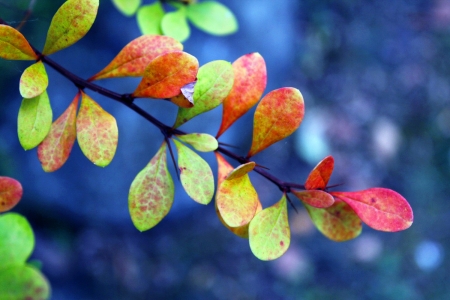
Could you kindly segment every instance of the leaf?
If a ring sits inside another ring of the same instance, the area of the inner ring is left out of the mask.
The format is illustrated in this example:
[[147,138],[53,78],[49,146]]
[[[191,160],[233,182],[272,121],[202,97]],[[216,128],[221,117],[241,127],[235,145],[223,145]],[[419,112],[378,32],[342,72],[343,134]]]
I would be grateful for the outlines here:
[[314,224],[320,232],[333,241],[346,241],[357,237],[361,233],[362,229],[361,221],[360,219],[349,205],[342,201],[336,199],[336,202],[331,206],[327,208],[318,208],[305,204],[304,204]]
[[232,64],[234,75],[234,81],[233,86],[229,94],[223,101],[223,115],[221,125],[216,137],[218,137],[224,132],[238,119],[254,106],[261,97],[266,86],[267,80],[267,74],[265,61],[259,53],[251,53],[240,57]]
[[365,223],[369,226],[377,230],[384,231],[393,232],[407,229],[413,224],[413,212],[409,204],[403,196],[392,190],[384,188],[371,188],[366,190],[351,192],[331,192],[332,195],[346,202],[356,213],[361,219]]
[[26,218],[19,214],[15,213],[5,213],[0,216],[0,269],[9,265],[23,264],[28,259],[32,252],[35,244],[34,235],[31,227]]
[[16,180],[10,177],[0,176],[0,212],[4,212],[12,209],[20,200],[23,194],[23,190],[21,184]]
[[274,143],[281,140],[294,132],[299,127],[304,115],[304,104],[302,95],[298,89],[285,87],[273,91],[269,93],[261,100],[256,109],[254,117],[254,124],[252,145],[247,157],[250,157],[263,150]]
[[24,98],[19,109],[18,120],[18,134],[19,140],[23,148],[26,150],[32,149],[42,142],[50,130],[52,122],[52,110],[47,92],[45,91],[41,94],[33,98]]
[[239,166],[230,172],[226,179],[229,180],[231,180],[242,176],[247,174],[248,173],[253,170],[256,164],[255,162],[249,162]]
[[187,7],[187,16],[192,23],[197,27],[204,31],[214,35],[225,35],[233,33],[237,31],[238,25],[235,17],[231,11],[226,7],[218,2],[212,1],[204,1],[206,2],[196,3]]
[[81,91],[82,99],[76,122],[77,140],[82,151],[87,158],[97,166],[105,167],[112,161],[117,147],[118,139],[118,130],[115,118],[103,109],[91,98],[83,92]]
[[48,76],[46,72],[45,67],[41,60],[26,68],[22,75],[20,79],[20,85],[19,87],[21,96],[24,98],[33,98],[38,96],[46,90],[48,86]]
[[167,168],[166,155],[167,144],[163,143],[159,150],[146,167],[138,173],[131,185],[128,198],[128,204],[131,217],[133,223],[138,230],[143,231],[150,229],[159,223],[168,213],[172,206],[174,198],[174,184]]
[[164,35],[172,37],[177,40],[181,42],[185,41],[190,35],[190,29],[186,17],[186,10],[184,6],[178,9],[178,10],[171,12],[166,13],[163,17],[161,21],[161,28]]
[[219,187],[221,184],[228,176],[234,169],[222,155],[218,152],[214,152],[215,155],[217,160],[218,168],[218,181],[217,186]]
[[0,270],[0,299],[20,299],[35,300],[50,299],[50,287],[47,279],[35,268],[29,265],[24,264],[22,265],[15,265],[9,266]]
[[112,0],[113,3],[120,12],[126,16],[132,16],[137,10],[141,4],[142,0]]
[[[231,175],[227,175],[227,179],[223,180],[218,187],[216,195],[216,202],[220,215],[229,227],[240,227],[248,224],[255,216],[259,201],[258,195],[247,173],[229,179]],[[233,174],[232,170],[229,174]]]
[[29,44],[25,37],[17,30],[10,26],[6,25],[0,24],[0,58],[11,60],[36,60],[38,57]]
[[290,243],[290,231],[288,219],[286,195],[284,193],[281,200],[274,205],[259,212],[250,223],[249,230],[249,241],[251,250],[256,257],[261,260],[273,260],[284,254],[288,248]]
[[208,204],[212,199],[214,192],[214,178],[210,167],[207,162],[200,157],[200,156],[177,140],[173,140],[176,146],[178,153],[178,165],[180,173],[180,179],[183,187],[188,195],[195,201],[201,204]]
[[[141,6],[137,12],[137,22],[140,30],[143,34],[147,34],[162,35],[161,24],[162,18],[164,17],[165,13],[161,4],[158,0],[152,4]],[[183,50],[182,49],[177,50]]]
[[320,162],[318,164],[311,172],[308,177],[305,183],[305,188],[308,190],[325,189],[327,185],[333,171],[334,165],[334,158],[331,156],[327,156]]
[[193,82],[197,76],[198,68],[198,60],[193,56],[181,51],[173,51],[175,52],[164,53],[157,57],[149,63],[146,69],[142,80],[133,94],[134,97],[163,98],[170,98],[180,94],[180,89],[188,83]]
[[291,189],[291,192],[303,202],[311,206],[318,208],[323,208],[330,207],[335,201],[333,197],[329,193],[319,190],[302,190],[304,191]]
[[221,104],[223,100],[229,93],[233,85],[234,76],[232,67],[230,63],[222,60],[216,60],[208,63],[202,66],[198,71],[196,84],[195,84],[193,97],[194,101],[194,107],[190,108],[179,108],[177,118],[174,127],[178,127],[199,114],[206,112],[213,109]]
[[67,160],[70,154],[77,135],[76,128],[76,112],[80,95],[78,92],[77,94],[69,106],[65,111],[51,126],[50,132],[39,146],[37,151],[38,157],[44,171],[47,172],[52,172],[62,167]]
[[90,81],[108,78],[130,76],[136,77],[139,76],[143,76],[146,68],[150,62],[160,55],[168,52],[179,51],[183,50],[183,45],[181,43],[170,37],[150,35],[145,35],[135,39],[126,45],[112,61],[101,71],[89,79]]
[[216,150],[218,147],[218,143],[216,139],[212,136],[208,134],[200,133],[191,133],[193,134],[177,135],[176,135],[178,139],[179,139],[185,143],[189,144],[193,147],[198,151],[205,152],[210,152]]
[[57,11],[53,17],[48,31],[43,53],[45,55],[49,55],[68,47],[80,40],[90,29],[96,17],[100,0],[67,0]]

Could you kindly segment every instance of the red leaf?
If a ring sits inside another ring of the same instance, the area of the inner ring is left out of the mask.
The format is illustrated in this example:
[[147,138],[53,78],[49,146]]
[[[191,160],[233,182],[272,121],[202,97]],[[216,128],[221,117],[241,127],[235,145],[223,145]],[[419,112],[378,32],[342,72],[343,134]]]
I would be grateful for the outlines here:
[[319,190],[296,190],[292,189],[291,192],[301,200],[301,201],[314,207],[321,208],[325,208],[331,206],[335,201],[333,197],[329,193]]
[[21,184],[16,180],[12,178],[0,176],[0,212],[4,212],[9,210],[13,208],[20,200],[23,194],[23,190]]
[[305,188],[308,190],[324,189],[327,185],[333,170],[334,166],[334,158],[331,156],[327,156],[320,162],[318,164],[311,172],[308,177],[305,183]]
[[331,192],[332,195],[348,203],[360,218],[364,222],[369,226],[377,230],[393,232],[403,230],[409,228],[413,221],[413,212],[409,204],[403,196],[392,190],[384,188],[373,188],[362,191],[348,192]]

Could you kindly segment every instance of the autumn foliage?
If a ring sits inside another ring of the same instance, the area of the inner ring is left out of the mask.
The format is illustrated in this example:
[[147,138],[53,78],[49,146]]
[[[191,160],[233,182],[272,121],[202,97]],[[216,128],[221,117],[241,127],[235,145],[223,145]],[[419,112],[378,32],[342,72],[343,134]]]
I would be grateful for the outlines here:
[[[183,45],[172,37],[157,35],[144,35],[133,40],[118,53],[104,69],[84,81],[51,60],[48,56],[75,43],[86,34],[94,22],[99,4],[98,0],[67,0],[56,13],[52,20],[42,52],[32,47],[21,33],[6,24],[0,25],[0,57],[11,60],[26,60],[35,61],[24,71],[20,81],[20,93],[23,98],[18,115],[18,138],[25,151],[37,147],[39,161],[46,172],[56,171],[66,163],[76,139],[84,155],[95,165],[105,167],[113,160],[118,142],[118,129],[115,118],[105,110],[88,94],[87,90],[98,92],[125,105],[154,124],[162,132],[161,147],[131,182],[128,199],[131,220],[138,230],[144,231],[154,227],[169,213],[174,200],[174,180],[168,169],[168,162],[172,161],[176,166],[178,178],[189,197],[199,204],[207,205],[214,199],[217,214],[222,223],[233,233],[249,240],[250,249],[260,260],[272,260],[281,256],[290,246],[290,233],[288,208],[295,205],[288,195],[293,194],[304,204],[313,222],[321,233],[335,241],[344,241],[357,237],[362,229],[362,222],[377,230],[392,232],[407,229],[413,223],[413,214],[408,202],[399,194],[386,188],[374,188],[353,192],[332,191],[328,183],[334,168],[333,156],[325,157],[311,172],[304,183],[288,183],[274,178],[253,160],[253,156],[292,134],[301,125],[305,112],[305,104],[301,92],[293,87],[284,87],[268,92],[263,96],[267,82],[266,66],[263,57],[258,53],[245,54],[232,63],[220,59],[200,66],[196,57],[183,51]],[[45,66],[50,66],[73,82],[79,89],[63,114],[54,120],[50,100],[46,91],[49,84]],[[220,141],[220,136],[255,105],[252,145],[245,156],[229,151]],[[221,105],[223,109],[222,121],[215,138],[207,133],[185,133],[178,128],[193,118]],[[134,103],[135,98],[145,98],[161,101],[169,101],[178,106],[178,112],[173,124],[166,125]],[[253,171],[269,179],[282,190],[279,200],[269,207],[263,207],[249,175]],[[128,93],[120,95],[105,89],[94,83],[102,78],[141,77],[140,83]],[[211,167],[197,152],[214,152],[218,163],[215,180]],[[0,191],[0,207],[10,207],[17,197],[14,193]],[[9,190],[7,182],[0,185],[5,191]],[[229,163],[230,159],[239,163],[236,168]],[[178,154],[175,162],[174,151]]]

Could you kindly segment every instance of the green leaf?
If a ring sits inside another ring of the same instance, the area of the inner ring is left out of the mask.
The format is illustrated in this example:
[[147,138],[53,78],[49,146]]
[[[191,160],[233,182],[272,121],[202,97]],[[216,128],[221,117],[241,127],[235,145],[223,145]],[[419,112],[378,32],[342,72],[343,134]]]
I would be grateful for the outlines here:
[[169,12],[164,15],[161,22],[161,28],[164,35],[172,37],[181,42],[185,41],[189,37],[190,33],[190,29],[186,17],[186,10],[184,6],[173,12]]
[[18,119],[18,135],[20,143],[26,151],[35,147],[44,140],[50,130],[52,122],[52,110],[47,92],[45,90],[43,93],[36,97],[28,99],[26,98],[23,99],[19,110]]
[[327,208],[317,208],[304,203],[305,206],[314,224],[320,232],[333,241],[346,241],[357,237],[362,232],[362,224],[360,219],[350,206],[346,203],[337,199],[334,204]]
[[97,166],[104,167],[108,165],[113,159],[117,147],[118,139],[118,130],[116,121],[114,117],[103,109],[102,107],[86,94],[82,91],[82,100],[76,121],[77,139],[79,146],[86,157]]
[[279,202],[272,206],[263,210],[257,214],[250,223],[249,230],[249,241],[251,250],[256,257],[262,260],[273,260],[284,254],[288,248],[290,243],[290,230],[288,221],[288,217],[286,195],[284,194]]
[[82,38],[90,29],[96,17],[100,0],[68,0],[60,7],[53,17],[48,31],[43,53],[45,56],[56,52],[70,46]]
[[144,34],[149,34],[162,35],[161,22],[165,14],[164,10],[160,2],[157,1],[152,4],[143,6],[138,9],[137,14],[137,21],[140,31]]
[[20,200],[23,194],[23,190],[21,184],[16,180],[10,177],[0,176],[0,212],[4,212],[9,210],[13,208]]
[[38,148],[37,154],[42,167],[45,172],[52,172],[62,167],[67,160],[71,152],[74,143],[76,139],[76,112],[78,105],[80,95],[78,92],[72,102],[62,115],[51,125],[50,131]]
[[204,31],[214,35],[226,35],[231,34],[237,31],[238,27],[237,21],[233,13],[225,6],[220,3],[213,1],[206,1],[204,2],[198,3],[188,6],[187,11],[187,17],[195,26]]
[[208,63],[202,66],[198,71],[196,84],[195,84],[193,97],[194,101],[194,107],[190,108],[179,108],[177,118],[174,127],[178,127],[199,114],[209,111],[220,105],[224,99],[229,93],[233,85],[234,77],[233,69],[230,63],[222,60],[216,60]]
[[113,3],[120,12],[126,16],[131,16],[134,14],[141,4],[142,1],[140,0],[112,0]]
[[50,287],[46,278],[37,269],[30,265],[22,264],[18,265],[11,265],[6,268],[0,269],[0,299],[11,300],[21,299],[34,300],[50,299]]
[[10,265],[24,264],[33,251],[35,241],[32,229],[26,218],[19,214],[15,213],[5,213],[0,216],[0,269]]
[[180,179],[183,187],[188,195],[195,201],[201,204],[208,204],[212,199],[214,192],[214,179],[212,171],[208,163],[192,150],[175,139],[172,141],[175,143],[178,153],[178,165],[180,173]]
[[133,223],[138,230],[143,231],[150,229],[159,223],[168,213],[172,206],[174,198],[174,184],[167,168],[166,155],[167,144],[163,143],[159,150],[146,167],[140,171],[133,181],[130,188],[128,199],[129,210]]
[[0,24],[0,58],[11,60],[35,60],[39,57],[35,53],[26,39],[19,31],[8,25]]
[[45,67],[41,60],[26,68],[22,75],[20,79],[20,83],[19,87],[21,96],[24,98],[33,98],[40,95],[47,89],[48,85],[48,76],[46,72]]
[[178,139],[179,139],[185,143],[189,144],[193,147],[198,151],[205,152],[210,152],[216,150],[218,147],[218,141],[212,136],[208,134],[200,133],[191,133],[193,134],[177,135],[176,135]]

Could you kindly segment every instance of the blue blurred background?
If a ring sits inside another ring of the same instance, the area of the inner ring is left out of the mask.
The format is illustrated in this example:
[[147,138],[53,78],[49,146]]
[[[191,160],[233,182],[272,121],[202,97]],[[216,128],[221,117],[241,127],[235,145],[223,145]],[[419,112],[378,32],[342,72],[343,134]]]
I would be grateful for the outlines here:
[[[295,202],[299,214],[290,209],[291,245],[285,255],[275,261],[263,262],[252,256],[247,240],[234,236],[217,219],[213,205],[203,206],[194,203],[177,184],[173,209],[160,224],[148,232],[140,233],[132,226],[127,207],[127,193],[132,180],[153,156],[163,138],[156,128],[122,105],[94,93],[89,94],[117,119],[119,128],[119,145],[113,162],[104,169],[96,167],[85,158],[76,144],[64,167],[54,173],[42,172],[35,150],[25,152],[18,143],[16,121],[21,99],[18,89],[19,76],[29,63],[0,60],[0,174],[21,180],[24,188],[24,198],[14,210],[23,213],[31,222],[36,234],[36,247],[33,258],[41,261],[52,286],[54,299],[450,299],[448,254],[450,225],[450,150],[450,0],[347,1],[303,0],[296,1],[282,0],[223,0],[236,15],[240,26],[238,33],[225,37],[213,37],[193,28],[191,37],[185,44],[185,50],[198,58],[201,64],[218,59],[232,61],[249,52],[260,52],[266,61],[268,73],[268,91],[285,86],[300,88],[305,100],[306,116],[297,133],[255,156],[255,160],[285,181],[303,183],[311,169],[326,155],[334,155],[336,165],[330,184],[341,183],[344,190],[355,190],[378,186],[390,188],[404,195],[414,209],[415,221],[410,229],[397,233],[381,233],[365,227],[360,237],[349,242],[337,243],[328,240],[315,229],[299,201]],[[108,0],[102,0],[97,20],[88,35],[74,46],[52,55],[53,59],[81,77],[88,78],[100,70],[131,40],[140,35],[135,19],[122,16]],[[63,1],[36,0],[34,11],[22,31],[33,45],[42,49],[51,18]],[[49,68],[49,94],[56,118],[63,112],[75,95],[76,87]],[[238,153],[246,155],[251,141],[252,113],[248,113],[224,134],[220,141],[238,146]],[[219,108],[191,121],[181,128],[186,131],[216,133],[220,123],[221,112]],[[135,102],[169,125],[175,120],[176,108],[165,102],[142,99]],[[0,0],[0,18],[17,26],[29,0]],[[264,206],[273,205],[281,196],[280,191],[264,178],[253,174],[251,178],[259,192]],[[121,93],[132,92],[140,79],[109,79],[98,83]],[[204,158],[217,170],[213,154],[205,154]]]

